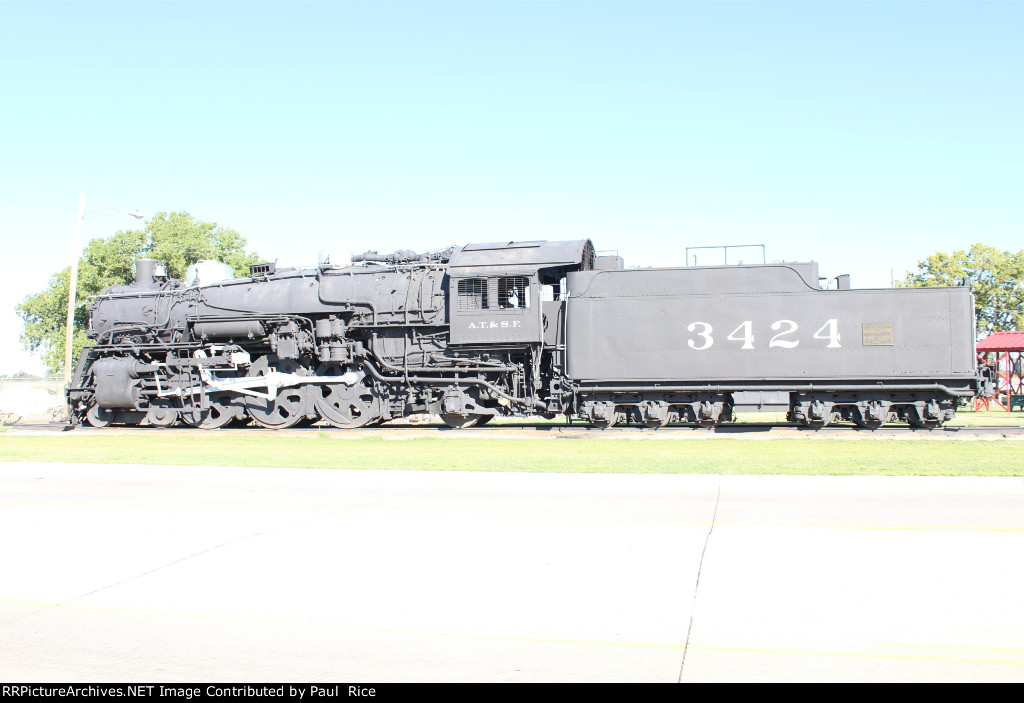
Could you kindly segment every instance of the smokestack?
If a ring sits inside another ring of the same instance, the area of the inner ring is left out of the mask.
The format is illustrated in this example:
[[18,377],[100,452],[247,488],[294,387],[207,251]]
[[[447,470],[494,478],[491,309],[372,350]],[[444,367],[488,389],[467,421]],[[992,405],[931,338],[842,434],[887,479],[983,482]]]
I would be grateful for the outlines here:
[[164,279],[167,275],[165,265],[160,261],[153,259],[141,259],[136,261],[136,269],[137,271],[135,285],[138,287],[158,287],[162,281],[156,279]]

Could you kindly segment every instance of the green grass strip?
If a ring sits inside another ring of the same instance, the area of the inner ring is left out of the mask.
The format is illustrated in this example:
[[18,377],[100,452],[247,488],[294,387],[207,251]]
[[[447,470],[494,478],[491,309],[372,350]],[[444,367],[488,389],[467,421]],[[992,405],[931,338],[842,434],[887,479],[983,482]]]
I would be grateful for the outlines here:
[[297,467],[329,469],[400,469],[527,472],[873,475],[1024,476],[1024,442],[1008,440],[978,441],[864,439],[860,440],[807,439],[801,438],[758,440],[716,439],[530,439],[410,438],[406,439],[346,438],[343,433],[320,433],[285,437],[197,434],[95,436],[71,434],[36,436],[0,435],[0,461],[37,461]]

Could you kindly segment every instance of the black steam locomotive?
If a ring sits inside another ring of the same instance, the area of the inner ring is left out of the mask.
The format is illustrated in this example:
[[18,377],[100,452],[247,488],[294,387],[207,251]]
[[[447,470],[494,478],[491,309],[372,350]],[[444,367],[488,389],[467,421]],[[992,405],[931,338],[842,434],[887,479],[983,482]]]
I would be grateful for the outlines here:
[[305,421],[352,429],[424,412],[439,415],[450,427],[470,427],[500,417],[568,415],[602,427],[629,422],[655,428],[676,422],[712,425],[731,420],[736,407],[781,403],[791,421],[814,428],[845,420],[867,428],[898,420],[920,427],[935,427],[952,418],[959,403],[978,394],[984,384],[974,349],[973,295],[968,287],[853,290],[844,276],[833,289],[820,288],[816,263],[625,269],[621,257],[597,255],[590,241],[473,244],[431,253],[363,254],[340,266],[327,259],[315,268],[278,270],[270,263],[252,267],[249,278],[233,278],[227,268],[210,261],[196,264],[186,282],[167,279],[161,262],[140,259],[134,284],[108,289],[92,302],[89,336],[96,341],[82,355],[67,395],[72,422],[222,427],[235,420],[284,429]]

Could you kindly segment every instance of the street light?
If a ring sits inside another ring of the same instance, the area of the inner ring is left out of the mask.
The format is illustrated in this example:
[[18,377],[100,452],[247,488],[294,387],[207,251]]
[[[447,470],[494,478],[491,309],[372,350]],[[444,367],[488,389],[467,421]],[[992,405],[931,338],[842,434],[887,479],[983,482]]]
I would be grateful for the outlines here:
[[137,219],[141,219],[145,216],[141,212],[128,210],[116,207],[101,207],[86,211],[85,209],[86,195],[81,193],[80,197],[74,237],[74,246],[71,269],[66,326],[64,374],[65,387],[70,387],[73,337],[74,313],[76,298],[78,263],[80,255],[80,242],[83,223],[86,214],[100,210],[110,209],[122,211]]

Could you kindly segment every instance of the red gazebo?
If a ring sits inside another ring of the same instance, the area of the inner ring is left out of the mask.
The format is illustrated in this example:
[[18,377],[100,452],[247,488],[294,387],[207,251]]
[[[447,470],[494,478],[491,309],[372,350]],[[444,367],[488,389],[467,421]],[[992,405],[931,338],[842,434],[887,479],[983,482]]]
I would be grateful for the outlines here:
[[976,398],[976,409],[989,409],[991,402],[1008,411],[1012,411],[1016,406],[1024,410],[1024,349],[1024,331],[999,331],[992,334],[975,346],[979,356],[983,357],[984,363],[994,364],[997,373],[996,380],[997,393],[991,398]]

